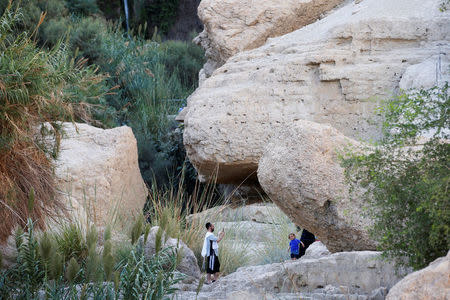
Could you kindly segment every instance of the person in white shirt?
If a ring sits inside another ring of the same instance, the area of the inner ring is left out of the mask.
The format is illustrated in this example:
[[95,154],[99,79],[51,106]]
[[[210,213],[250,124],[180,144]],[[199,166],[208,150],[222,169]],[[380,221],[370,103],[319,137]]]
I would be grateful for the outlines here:
[[[223,230],[219,233],[219,237],[217,237],[213,234],[214,230],[214,225],[208,222],[206,225],[207,232],[205,236],[204,242],[201,255],[206,259],[207,265],[206,269],[207,273],[207,277],[206,284],[209,284],[218,280],[220,268],[220,263],[218,257],[218,244],[223,238],[225,234]],[[213,275],[215,279],[211,280],[211,275]]]

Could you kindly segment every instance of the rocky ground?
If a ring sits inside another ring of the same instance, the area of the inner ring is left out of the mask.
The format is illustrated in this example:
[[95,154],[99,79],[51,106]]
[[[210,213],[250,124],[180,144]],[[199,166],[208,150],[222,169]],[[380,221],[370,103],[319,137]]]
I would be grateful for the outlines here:
[[307,251],[306,255],[297,261],[288,261],[266,265],[252,266],[240,268],[235,272],[218,280],[210,285],[204,285],[197,296],[196,290],[198,285],[197,281],[180,286],[181,291],[176,294],[175,299],[215,299],[219,300],[232,299],[300,299],[340,299],[384,299],[389,289],[405,274],[404,270],[397,274],[393,265],[381,260],[379,252],[367,251],[344,252],[331,254],[321,242],[315,242]]

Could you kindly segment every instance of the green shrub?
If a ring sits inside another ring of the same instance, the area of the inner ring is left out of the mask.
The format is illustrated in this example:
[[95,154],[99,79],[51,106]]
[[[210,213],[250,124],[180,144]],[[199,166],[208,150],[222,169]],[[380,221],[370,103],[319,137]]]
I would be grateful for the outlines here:
[[105,22],[98,18],[89,17],[85,18],[82,18],[73,24],[73,28],[70,34],[70,44],[73,52],[78,51],[79,56],[89,59],[90,64],[95,64],[100,58],[103,54],[101,50],[102,44],[102,35],[106,30],[106,26]]
[[183,85],[189,88],[196,88],[198,85],[198,74],[205,61],[204,60],[204,52],[201,47],[190,42],[172,41],[163,42],[161,46],[164,52],[161,59],[162,62],[166,67],[168,74],[176,74]]
[[[17,35],[16,30],[22,15],[18,12],[7,9],[0,19],[0,54],[0,133],[0,196],[2,209],[0,211],[0,240],[4,240],[10,233],[15,224],[25,225],[25,220],[30,217],[37,221],[37,226],[42,226],[44,218],[56,214],[62,205],[54,197],[55,192],[51,162],[46,154],[55,154],[53,147],[45,143],[37,144],[35,131],[39,124],[49,121],[54,135],[60,137],[60,128],[55,121],[76,121],[95,122],[90,113],[102,114],[102,108],[98,106],[104,103],[104,96],[107,91],[104,81],[105,77],[96,73],[95,67],[85,67],[85,61],[73,61],[64,45],[59,44],[49,51],[38,47],[31,36],[26,31]],[[34,202],[30,210],[29,197],[33,194]]]
[[43,42],[45,44],[49,47],[53,47],[57,45],[59,41],[65,38],[66,34],[69,32],[70,20],[64,16],[60,18],[49,19],[41,25],[40,34],[40,38]]
[[98,8],[96,0],[66,0],[69,11],[74,14],[83,15],[87,16],[95,14],[99,12],[99,8]]
[[[12,2],[12,10],[20,9],[21,18],[16,25],[16,33],[18,34],[24,31],[30,33],[35,30],[39,23],[41,15],[45,13],[45,18],[43,24],[44,28],[48,21],[61,18],[67,16],[68,12],[64,1],[56,0],[16,0]],[[0,14],[3,14],[10,0],[0,0]],[[38,36],[39,42],[44,42],[41,38],[38,30]]]
[[[139,0],[134,1],[129,1],[130,5],[130,11],[136,12],[132,15],[133,27],[137,28],[141,24],[147,23],[148,27],[153,30],[156,26],[162,34],[166,34],[170,29],[175,22],[178,12],[179,0],[155,0],[151,1]],[[154,34],[151,31],[150,34]]]
[[[450,175],[449,171],[450,145],[448,141],[450,137],[450,103],[448,95],[448,83],[442,88],[437,88],[402,95],[386,103],[381,112],[385,116],[383,140],[377,145],[367,150],[366,154],[357,153],[345,158],[343,162],[346,169],[347,178],[353,183],[366,189],[366,199],[370,205],[368,212],[375,222],[372,234],[385,256],[393,258],[406,258],[408,264],[416,269],[422,268],[438,257],[445,256],[450,246],[450,199],[448,191],[450,183]],[[432,137],[425,139],[419,137],[426,134]]]

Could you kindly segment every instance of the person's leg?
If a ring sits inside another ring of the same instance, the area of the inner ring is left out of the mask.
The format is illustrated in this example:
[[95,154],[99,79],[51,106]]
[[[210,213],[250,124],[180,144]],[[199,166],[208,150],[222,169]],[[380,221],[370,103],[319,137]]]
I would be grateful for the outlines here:
[[206,272],[207,272],[207,276],[206,283],[209,284],[212,282],[211,277],[214,272],[213,268],[212,270],[211,267],[211,262],[212,256],[208,256],[206,260],[207,265]]
[[219,274],[220,270],[220,265],[219,258],[215,255],[214,267],[213,271],[214,269],[214,281],[217,281],[219,279],[220,273]]
[[303,256],[305,253],[306,249],[307,248],[302,246],[304,245],[299,245],[300,249],[299,250],[299,258]]

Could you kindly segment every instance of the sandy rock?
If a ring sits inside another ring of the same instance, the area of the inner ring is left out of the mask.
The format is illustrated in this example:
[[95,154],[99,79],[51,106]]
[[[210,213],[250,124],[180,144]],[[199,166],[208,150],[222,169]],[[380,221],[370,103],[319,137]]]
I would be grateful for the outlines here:
[[204,25],[204,31],[194,40],[205,49],[208,60],[203,70],[208,78],[216,68],[221,66],[231,56],[242,51],[256,48],[264,44],[268,38],[282,35],[291,32],[315,21],[323,14],[340,4],[344,0],[287,0],[283,1],[271,0],[202,0],[198,8],[198,14]]
[[441,53],[450,53],[450,11],[444,12],[439,11],[440,0],[366,0],[350,3],[335,10],[323,19],[283,36],[270,39],[261,47],[234,55],[196,90],[189,98],[185,119],[184,142],[189,158],[206,181],[218,170],[217,182],[222,183],[239,183],[254,175],[266,144],[276,130],[296,120],[301,119],[322,123],[328,123],[348,136],[358,139],[379,138],[382,133],[373,109],[379,100],[388,98],[398,90],[400,80],[407,69]]
[[366,228],[372,224],[370,219],[365,217],[363,211],[364,203],[358,193],[354,195],[349,193],[349,188],[345,182],[344,172],[337,154],[351,145],[355,150],[359,143],[345,136],[331,126],[307,121],[298,120],[287,126],[274,136],[267,146],[265,151],[259,163],[258,178],[262,187],[271,198],[290,218],[293,222],[313,233],[333,252],[340,251],[375,249],[375,243],[369,238]]
[[[175,249],[180,249],[183,256],[181,261],[177,268],[178,271],[184,274],[197,279],[200,278],[201,274],[199,266],[196,258],[193,252],[183,241],[168,237],[164,243],[165,238],[165,234],[163,234],[163,243],[162,247],[172,247]],[[151,228],[144,250],[146,256],[150,256],[155,254],[155,244],[156,234],[159,228],[157,225]],[[139,240],[143,241],[143,235]]]
[[278,224],[286,219],[286,215],[274,204],[251,204],[253,205],[239,206],[241,207],[217,206],[195,214],[190,215],[186,218],[191,223],[194,219],[198,222],[202,221],[209,222],[231,222],[250,221],[258,223],[273,224]]
[[435,86],[442,86],[446,82],[450,82],[450,58],[444,53],[432,57],[418,64],[412,65],[406,69],[399,84],[399,88],[403,90],[418,89],[427,89],[431,88]]
[[[240,268],[236,272],[222,278],[217,282],[211,285],[203,287],[198,299],[233,299],[232,295],[241,296],[249,295],[252,297],[243,299],[348,299],[370,299],[382,290],[387,290],[401,279],[403,271],[396,275],[394,266],[380,259],[380,252],[363,251],[361,252],[343,252],[316,259],[306,259],[302,258],[296,261]],[[196,299],[189,296],[193,294],[185,293],[186,297],[179,299]],[[292,298],[294,294],[298,298]]]
[[447,255],[444,257],[439,258],[432,262],[428,267],[410,274],[397,283],[389,292],[386,299],[389,300],[394,300],[430,299],[443,300],[450,299],[450,250]]
[[306,259],[316,259],[322,257],[327,256],[331,254],[330,252],[322,242],[319,241],[315,241],[317,242],[312,243],[307,249],[303,258]]
[[81,222],[87,218],[101,228],[115,219],[120,222],[124,222],[135,214],[142,212],[148,192],[139,170],[136,140],[130,127],[124,126],[106,130],[83,124],[62,123],[64,134],[61,140],[59,156],[55,162],[56,166],[55,171],[60,197],[67,205],[73,217]]

